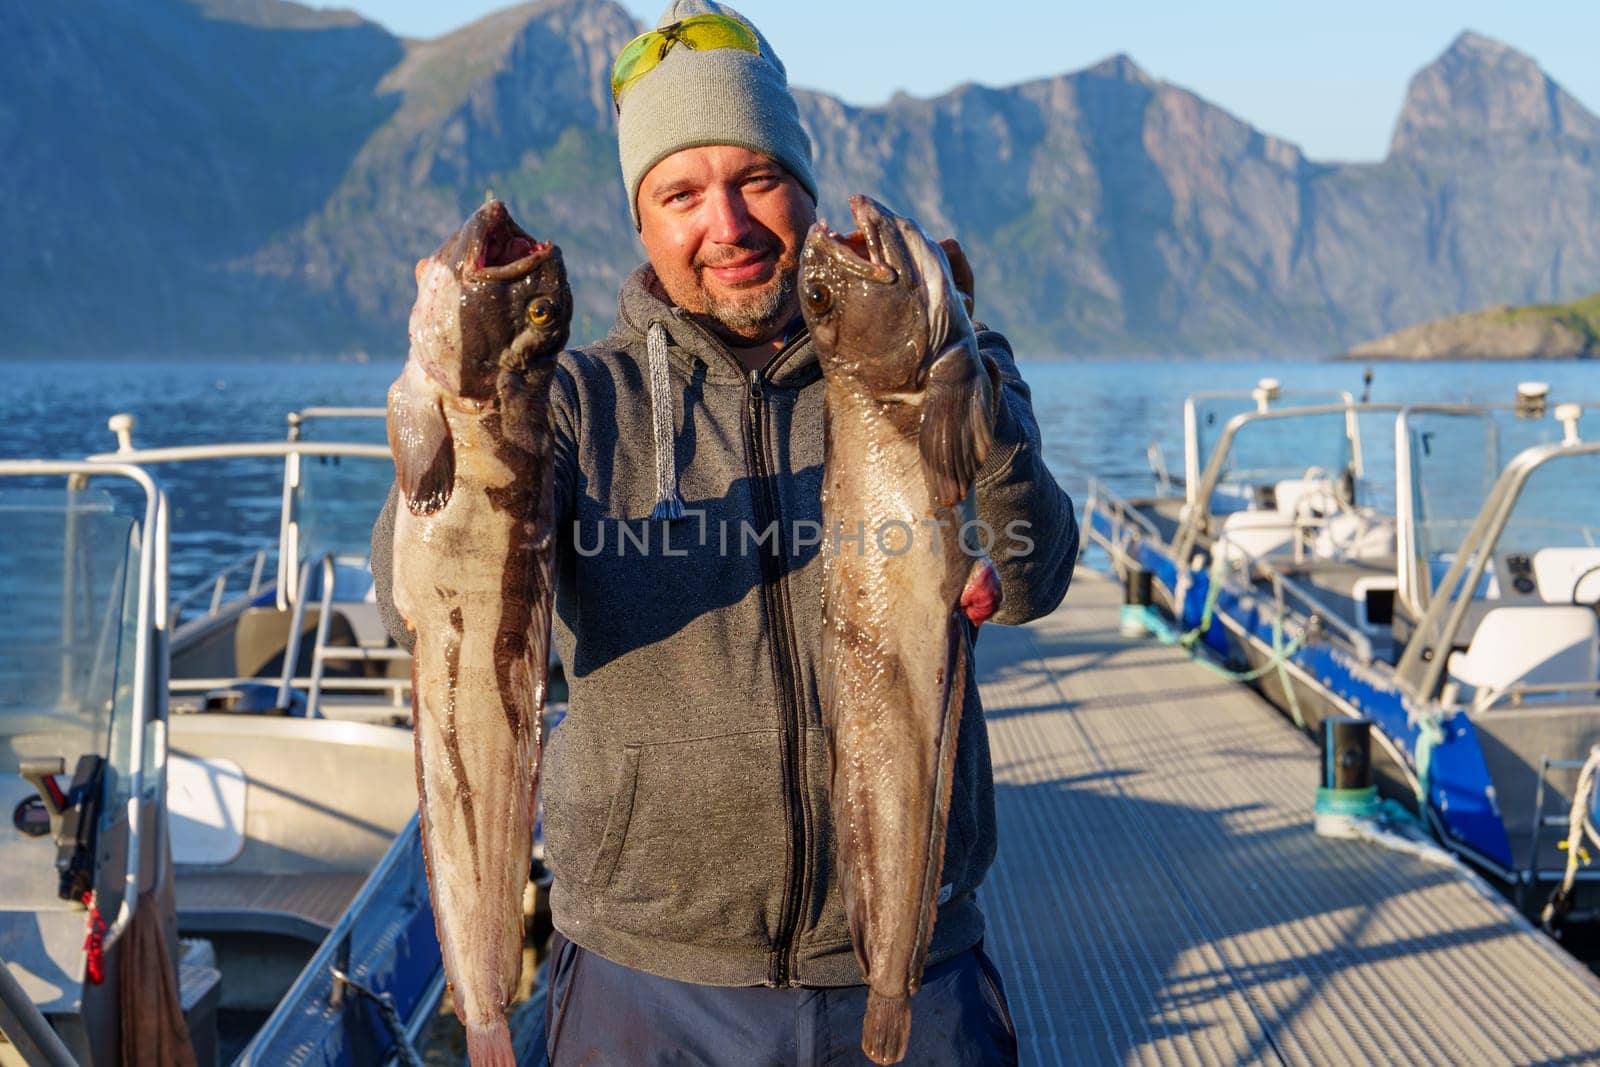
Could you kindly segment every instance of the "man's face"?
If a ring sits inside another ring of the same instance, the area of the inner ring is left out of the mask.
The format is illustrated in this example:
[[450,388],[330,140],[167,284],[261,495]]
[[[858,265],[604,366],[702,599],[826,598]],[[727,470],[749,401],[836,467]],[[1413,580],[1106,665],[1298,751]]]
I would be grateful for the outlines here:
[[799,310],[794,288],[800,249],[816,210],[806,191],[782,166],[763,154],[732,146],[707,146],[681,150],[658,163],[644,178],[637,193],[642,239],[649,259],[669,298],[678,306],[713,320],[727,339],[752,345],[774,338]]

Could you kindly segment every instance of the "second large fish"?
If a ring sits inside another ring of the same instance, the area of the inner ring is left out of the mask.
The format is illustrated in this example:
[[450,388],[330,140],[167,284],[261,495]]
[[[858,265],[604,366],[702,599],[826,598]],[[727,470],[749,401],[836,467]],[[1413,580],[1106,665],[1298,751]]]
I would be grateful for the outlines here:
[[393,554],[394,605],[416,635],[414,657],[415,744],[425,855],[444,962],[474,1067],[512,1067],[514,1059],[504,1011],[519,982],[523,937],[522,900],[529,873],[551,617],[554,520],[549,394],[556,358],[567,338],[572,302],[559,250],[525,234],[498,200],[481,207],[437,252],[417,264],[418,296],[411,315],[409,360],[389,394],[389,433],[402,499],[396,514]]
[[801,258],[800,295],[826,380],[826,448],[822,518],[834,549],[825,555],[822,702],[833,764],[831,790],[843,895],[856,952],[869,988],[861,1048],[876,1064],[898,1063],[906,1054],[915,994],[932,937],[943,856],[957,735],[969,666],[966,627],[991,615],[999,603],[999,580],[991,562],[961,534],[973,517],[971,486],[991,444],[997,382],[986,368],[944,252],[912,222],[859,195],[850,201],[858,232],[845,238],[819,225],[808,234]]

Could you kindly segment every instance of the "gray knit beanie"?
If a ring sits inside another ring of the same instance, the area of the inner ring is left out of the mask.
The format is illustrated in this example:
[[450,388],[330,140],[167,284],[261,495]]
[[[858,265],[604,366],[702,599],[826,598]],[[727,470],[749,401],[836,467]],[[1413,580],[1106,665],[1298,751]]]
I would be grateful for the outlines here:
[[673,46],[663,60],[622,92],[618,122],[619,156],[635,228],[640,226],[637,197],[641,181],[657,163],[681,149],[712,145],[733,145],[762,153],[776,160],[797,179],[814,201],[818,198],[811,165],[811,145],[788,87],[786,70],[766,39],[743,15],[714,0],[673,0],[658,23],[658,28],[697,14],[716,13],[738,19],[752,29],[760,41],[761,56],[730,48],[696,51],[680,44]]

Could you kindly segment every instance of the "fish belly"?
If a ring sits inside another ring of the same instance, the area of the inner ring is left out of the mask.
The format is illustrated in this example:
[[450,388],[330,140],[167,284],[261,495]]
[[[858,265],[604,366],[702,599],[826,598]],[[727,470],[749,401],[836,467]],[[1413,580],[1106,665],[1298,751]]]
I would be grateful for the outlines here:
[[[964,636],[956,606],[970,561],[957,544],[960,510],[936,507],[926,489],[914,440],[878,438],[868,452],[834,419],[823,503],[827,530],[867,530],[864,552],[849,543],[825,558],[824,661],[828,679],[823,707],[833,753],[832,797],[844,897],[857,954],[873,994],[899,1001],[916,991],[932,932],[944,842],[964,668]],[[901,523],[917,531],[908,551],[894,554],[904,541]],[[940,542],[935,552],[931,523],[942,523]],[[871,454],[871,463],[850,462],[848,456]],[[891,530],[880,542],[877,531]]]
[[[505,491],[524,475],[494,457],[495,449],[468,420],[450,419],[457,452],[456,478],[448,504],[432,515],[413,516],[402,506],[397,511],[394,585],[396,606],[417,635],[414,659],[414,730],[425,852],[441,945],[459,1016],[468,1027],[497,1025],[518,985],[523,937],[522,901],[529,870],[547,645],[506,663],[507,623],[539,611],[548,620],[549,604],[518,604],[515,599],[548,587],[549,555],[527,544],[528,517],[505,505]],[[545,580],[528,581],[527,568],[541,568]]]

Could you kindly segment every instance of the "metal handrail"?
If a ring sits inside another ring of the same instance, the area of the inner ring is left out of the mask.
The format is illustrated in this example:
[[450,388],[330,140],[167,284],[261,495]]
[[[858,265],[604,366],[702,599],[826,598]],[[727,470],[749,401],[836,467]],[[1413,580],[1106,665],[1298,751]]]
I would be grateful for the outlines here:
[[301,456],[347,457],[392,460],[392,454],[387,445],[287,440],[182,446],[147,449],[121,447],[115,452],[94,454],[88,458],[94,463],[135,463],[143,465],[208,460],[281,457],[285,459],[284,500],[280,512],[279,565],[277,578],[279,610],[286,609],[290,600],[297,599],[297,591],[289,586],[298,552],[298,545],[288,506],[292,480],[297,477],[296,468]]
[[387,409],[383,407],[365,406],[311,406],[291,414],[290,419],[300,421],[316,418],[347,418],[358,417],[387,418]]
[[[1269,562],[1236,545],[1229,545],[1229,551],[1243,557],[1245,565],[1242,569],[1255,579],[1266,581],[1270,586],[1281,621],[1287,621],[1284,606],[1287,599],[1298,601],[1317,624],[1334,630],[1350,644],[1352,650],[1366,664],[1373,663],[1374,655],[1370,638],[1356,627],[1342,619],[1335,609],[1302,584],[1283,574]],[[1242,588],[1235,587],[1236,592],[1253,593],[1255,589],[1247,585]],[[1220,576],[1226,582],[1231,573],[1226,568]]]
[[[147,471],[122,461],[68,461],[18,460],[0,462],[0,477],[123,477],[135,483],[145,495],[144,521],[141,528],[130,734],[130,758],[128,811],[128,853],[125,866],[123,900],[102,944],[108,951],[128,929],[138,905],[142,845],[140,824],[143,804],[145,739],[154,702],[164,720],[166,695],[167,579],[168,510],[165,495]],[[157,737],[157,783],[164,783],[165,761],[164,737]],[[162,828],[158,818],[156,830],[158,847]]]
[[1097,500],[1101,500],[1116,509],[1116,516],[1130,520],[1151,536],[1160,537],[1160,532],[1151,520],[1136,510],[1127,502],[1098,479],[1089,478],[1090,506]]
[[87,459],[94,464],[152,464],[217,459],[250,458],[269,458],[295,455],[334,456],[385,459],[392,459],[391,450],[384,445],[337,442],[293,441],[264,441],[145,449],[131,449],[91,455]]
[[1331,606],[1300,583],[1283,574],[1270,564],[1251,557],[1251,562],[1257,573],[1269,580],[1273,587],[1278,603],[1282,604],[1287,594],[1301,603],[1320,624],[1336,631],[1350,643],[1353,650],[1365,664],[1373,663],[1374,655],[1370,638],[1356,627],[1346,622]]
[[1085,515],[1101,507],[1107,511],[1112,527],[1111,538],[1107,540],[1098,536],[1094,531],[1091,523],[1086,523],[1089,541],[1103,543],[1115,562],[1121,563],[1128,558],[1127,545],[1132,540],[1131,536],[1125,537],[1123,533],[1125,526],[1136,526],[1151,538],[1160,541],[1160,534],[1155,525],[1097,479],[1090,477],[1088,498],[1085,505]]
[[59,1036],[10,971],[4,960],[0,958],[0,1031],[19,1052],[26,1063],[48,1067],[77,1067],[77,1062]]
[[[298,664],[300,637],[306,606],[304,596],[297,596],[294,601],[285,648],[283,671],[277,698],[277,706],[285,708],[289,706],[295,670]],[[303,591],[308,583],[312,560],[307,560],[302,566],[299,573],[298,588]],[[320,561],[324,568],[324,584],[331,584],[332,555],[326,553]],[[318,624],[320,634],[327,614],[323,611]]]
[[[321,573],[321,591],[318,620],[312,658],[311,683],[308,691],[306,713],[309,718],[319,717],[319,706],[325,662],[323,651],[327,641],[331,618],[335,579],[334,561],[331,553],[322,556]],[[304,588],[302,584],[300,602],[304,601]]]
[[1588,693],[1600,698],[1600,680],[1586,680],[1575,682],[1556,682],[1532,683],[1517,681],[1493,692],[1491,698],[1481,703],[1475,701],[1470,707],[1473,712],[1488,711],[1508,701],[1515,702],[1528,695],[1545,695],[1565,693],[1579,694]]
[[196,584],[170,604],[169,625],[175,625],[184,608],[197,601],[207,592],[211,592],[211,601],[204,617],[214,617],[219,613],[230,577],[247,565],[251,565],[251,578],[244,595],[251,598],[260,591],[266,559],[272,550],[268,548],[261,548],[252,553],[246,553],[226,565],[211,577]]
[[[1244,557],[1249,574],[1266,581],[1271,585],[1276,602],[1281,606],[1287,598],[1297,601],[1323,625],[1334,630],[1350,644],[1352,651],[1369,665],[1375,659],[1370,637],[1343,620],[1333,608],[1301,584],[1284,575],[1271,565],[1235,545],[1230,549]],[[1108,551],[1125,556],[1126,552],[1119,536],[1124,519],[1130,520],[1159,541],[1160,535],[1155,525],[1098,481],[1091,478],[1088,508],[1092,510],[1099,503],[1109,508],[1113,524],[1112,543],[1107,544]],[[1175,553],[1175,560],[1182,574],[1187,565]]]

